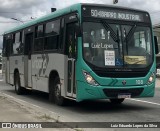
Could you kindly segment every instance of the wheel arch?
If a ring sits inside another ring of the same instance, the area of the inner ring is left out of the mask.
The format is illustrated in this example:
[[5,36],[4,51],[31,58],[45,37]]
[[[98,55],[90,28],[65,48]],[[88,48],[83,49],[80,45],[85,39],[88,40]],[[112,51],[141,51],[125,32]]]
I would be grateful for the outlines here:
[[57,70],[52,70],[49,75],[48,86],[48,91],[50,91],[50,89],[53,83],[55,78],[58,76],[59,78],[59,74]]
[[15,70],[14,68],[14,83],[15,85],[15,81],[16,73],[19,73],[19,71],[17,67]]

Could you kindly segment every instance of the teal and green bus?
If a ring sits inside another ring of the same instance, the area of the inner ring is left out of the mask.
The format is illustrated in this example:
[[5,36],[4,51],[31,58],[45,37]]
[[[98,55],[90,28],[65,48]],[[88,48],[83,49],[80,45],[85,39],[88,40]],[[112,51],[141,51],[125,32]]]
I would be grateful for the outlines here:
[[3,75],[6,82],[14,86],[17,94],[22,94],[31,90],[36,90],[49,93],[49,99],[59,105],[63,105],[68,98],[78,102],[86,100],[101,99],[108,99],[113,103],[122,103],[125,98],[153,97],[155,89],[155,78],[156,63],[155,56],[157,41],[154,42],[152,28],[151,19],[148,12],[140,10],[108,5],[88,4],[76,4],[64,9],[58,10],[47,15],[29,22],[5,32],[3,42]]

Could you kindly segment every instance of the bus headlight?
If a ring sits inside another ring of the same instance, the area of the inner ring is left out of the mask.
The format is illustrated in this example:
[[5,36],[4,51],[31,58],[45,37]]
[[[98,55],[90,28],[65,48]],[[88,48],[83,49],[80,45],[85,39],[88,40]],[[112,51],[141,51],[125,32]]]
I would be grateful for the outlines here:
[[89,73],[83,70],[83,72],[85,79],[87,82],[88,83],[94,86],[98,86],[99,85]]
[[148,84],[150,84],[154,81],[155,77],[155,75],[156,74],[152,73],[148,80]]

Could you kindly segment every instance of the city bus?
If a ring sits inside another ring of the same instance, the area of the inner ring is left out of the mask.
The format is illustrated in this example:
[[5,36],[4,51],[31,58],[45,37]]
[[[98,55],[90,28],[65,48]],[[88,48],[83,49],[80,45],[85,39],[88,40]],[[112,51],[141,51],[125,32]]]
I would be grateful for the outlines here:
[[79,3],[51,13],[47,15],[16,27],[5,32],[3,39],[3,75],[5,82],[15,86],[15,90],[18,95],[23,94],[29,90],[36,90],[48,93],[49,95],[49,100],[58,105],[64,105],[67,99],[74,100],[78,102],[86,100],[108,99],[111,103],[118,104],[122,103],[127,98],[153,97],[155,90],[155,79],[156,65],[155,54],[157,51],[157,43],[154,39],[152,29],[152,25],[150,16],[148,12],[140,10],[108,5],[88,4]]

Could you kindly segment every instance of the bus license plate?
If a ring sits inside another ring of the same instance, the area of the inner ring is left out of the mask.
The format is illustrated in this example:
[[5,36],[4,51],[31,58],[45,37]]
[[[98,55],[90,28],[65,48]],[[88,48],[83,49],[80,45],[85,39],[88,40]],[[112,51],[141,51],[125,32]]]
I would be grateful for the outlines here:
[[118,98],[131,98],[131,94],[118,94]]

